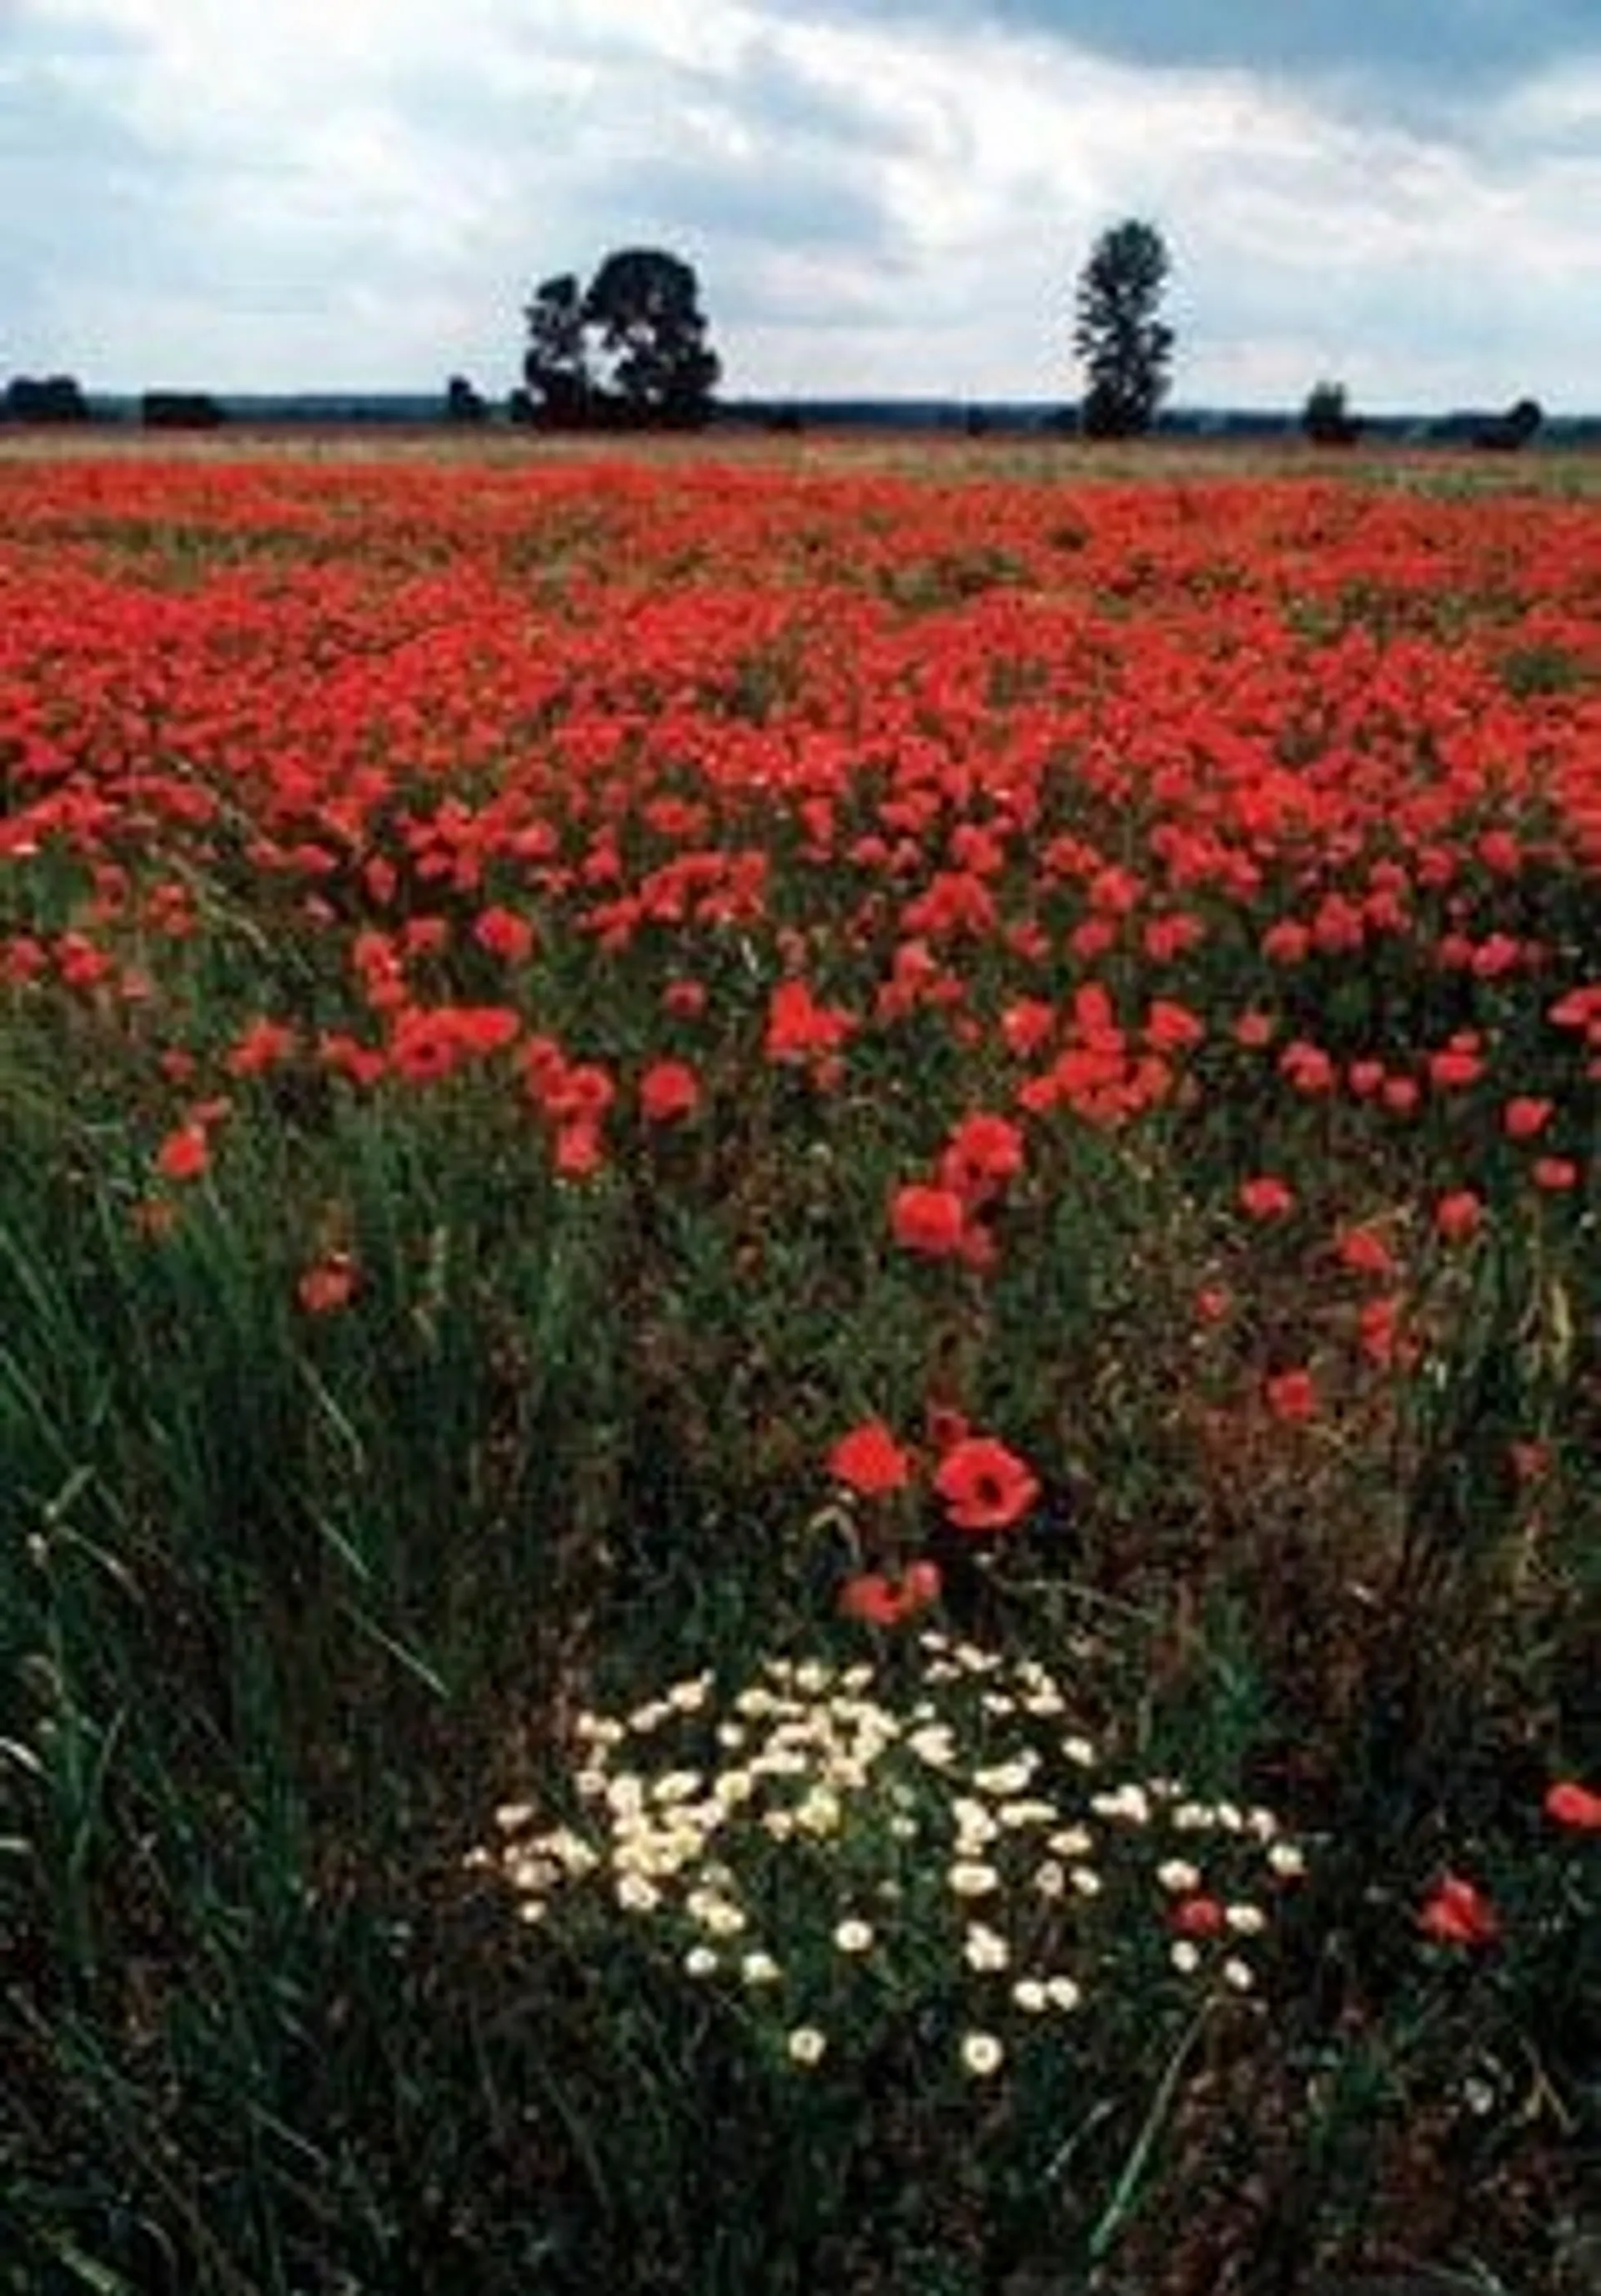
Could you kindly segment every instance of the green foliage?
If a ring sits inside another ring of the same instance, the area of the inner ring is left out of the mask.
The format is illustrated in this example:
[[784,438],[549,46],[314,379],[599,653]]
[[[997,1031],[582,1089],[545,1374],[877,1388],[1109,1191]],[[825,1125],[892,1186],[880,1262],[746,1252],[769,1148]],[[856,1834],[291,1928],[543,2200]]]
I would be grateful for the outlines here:
[[[1018,1168],[992,1184],[978,1221],[994,1247],[927,1254],[895,1241],[896,1193],[1061,1054],[1145,1046],[1153,964],[1139,935],[1180,906],[1148,898],[1080,960],[1155,844],[1148,790],[1117,777],[1239,566],[1183,527],[1177,566],[1131,528],[1135,499],[1052,501],[1034,531],[878,491],[845,580],[819,585],[820,488],[795,512],[772,614],[708,586],[704,484],[650,496],[651,533],[695,611],[640,578],[630,473],[529,506],[526,475],[495,504],[506,586],[485,615],[481,657],[437,617],[455,609],[428,533],[328,579],[331,627],[364,627],[362,587],[398,565],[416,620],[371,669],[433,704],[453,675],[460,722],[415,711],[404,742],[351,712],[387,777],[360,840],[302,786],[265,847],[242,769],[220,775],[204,850],[140,827],[105,870],[64,838],[0,871],[0,2288],[206,2292],[1150,2291],[1299,2285],[1403,2257],[1479,2260],[1510,2285],[1555,2259],[1598,2141],[1598,1834],[1541,1799],[1601,1763],[1596,1106],[1582,1013],[1551,1018],[1556,986],[1590,980],[1595,897],[1543,781],[1514,807],[1491,782],[1435,819],[1449,865],[1414,874],[1386,818],[1358,859],[1402,857],[1408,929],[1346,946],[1327,896],[1369,882],[1309,832],[1257,820],[1248,898],[1206,881],[1209,845],[1170,834],[1164,858],[1198,935],[1159,975],[1168,1021],[1200,1013],[1170,1090],[1131,1119],[1092,1099],[1032,1110]],[[1405,531],[1378,562],[1341,558],[1332,485],[1291,598],[1252,597],[1249,643],[1207,658],[1254,731],[1229,750],[1197,701],[1162,727],[1139,769],[1277,797],[1368,773],[1384,731],[1363,706],[1450,628],[1490,631],[1476,660],[1547,752],[1548,713],[1579,708],[1585,635],[1413,578]],[[1220,1813],[1268,1805],[1306,1848],[1306,1874],[1252,1938],[1250,1987],[1173,1964],[1173,1795],[1081,1808],[1049,1706],[1038,1750],[1064,1822],[1091,1824],[1099,1892],[1025,1898],[1015,1808],[998,1857],[1024,1980],[1071,1972],[1083,1998],[1047,2025],[973,1965],[948,1884],[953,1791],[906,1768],[911,1727],[956,1715],[968,1770],[1023,1727],[957,1652],[1000,1652],[1009,1697],[1036,1661],[1112,1779],[1184,1779],[1221,1878],[1246,1838]],[[795,1994],[748,1982],[683,1890],[621,1906],[593,1774],[718,1773],[780,1748],[715,1735],[727,1702],[648,1723],[664,1686],[708,1677],[736,1697],[764,1656],[804,1768],[850,1760],[796,1669],[821,1663],[828,1691],[897,1722],[878,1807],[837,1834],[701,1845]],[[470,1060],[362,1085],[316,1056],[318,1037],[384,1025],[349,978],[356,934],[430,933],[406,992],[430,1013],[514,1005],[606,1072],[608,1153],[564,1171],[523,1068]],[[152,578],[162,612],[264,560],[320,583],[349,543],[299,531],[280,503],[256,527],[89,529]],[[1037,1481],[1023,1519],[963,1529],[942,1504],[936,1406],[1006,1438]],[[1381,1115],[1350,1072],[1376,1046],[1422,1073],[1437,1047],[1475,1035],[1491,1079]],[[934,1557],[943,1644],[837,1613],[843,1582]],[[29,949],[81,931],[159,973],[160,999],[70,988]],[[1364,1353],[1376,1295],[1334,1240],[1359,1213],[1393,1254],[1393,1357]],[[769,1054],[776,993],[805,978],[847,1057]],[[1425,1935],[1418,1912],[1446,1874],[1472,1875],[1500,1931],[1478,1944]],[[702,844],[764,859],[759,913],[693,908]],[[876,1495],[829,1472],[845,1431],[881,1418],[905,1477]],[[664,1053],[692,1060],[702,1099],[682,1120],[650,1120],[641,1078]],[[188,1100],[216,1086],[206,1163],[165,1170],[159,1144]],[[589,1830],[600,1864],[548,1888],[539,1842],[558,1823]],[[907,921],[960,851],[960,892],[991,922]],[[241,1032],[283,1015],[298,1047],[257,1072],[238,1067]],[[1322,1407],[1275,1417],[1263,1383],[1310,1360]],[[281,864],[305,814],[325,834],[313,889]],[[1253,1227],[1240,1208],[1264,1172],[1293,1181],[1280,1215]],[[1263,956],[1264,920],[1319,919],[1293,961]],[[1504,1087],[1550,1103],[1548,1136],[1508,1133]],[[1148,608],[1128,684],[1104,658],[1122,618]],[[485,919],[524,898],[524,955],[495,954]],[[1105,994],[1099,1046],[1065,1042],[1081,990]],[[1061,731],[1080,685],[1107,696],[1090,741]],[[1321,1047],[1334,1086],[1286,1081],[1290,1046]],[[1337,747],[1319,729],[1325,694],[1356,660]],[[507,804],[507,761],[531,752],[549,779]],[[1419,789],[1450,777],[1405,717]],[[601,619],[601,584],[626,586],[626,644]],[[1067,622],[1047,624],[1047,586],[1085,579]],[[559,884],[584,878],[584,930],[560,916]],[[184,755],[169,785],[187,806],[208,784]],[[1572,1172],[1535,1185],[1532,1159],[1559,1147]],[[196,1064],[204,1086],[170,1080],[155,1048]],[[789,2047],[814,2023],[830,2046],[808,2066]],[[381,902],[364,865],[381,849],[394,881]]]
[[1087,437],[1107,439],[1128,438],[1148,430],[1169,386],[1174,333],[1157,316],[1171,266],[1165,242],[1152,224],[1131,218],[1102,233],[1084,266],[1077,285],[1074,351],[1087,370],[1088,386],[1080,412],[1080,427]]
[[1352,444],[1360,435],[1360,424],[1351,414],[1345,384],[1324,380],[1314,384],[1304,404],[1301,419],[1303,432],[1312,444],[1321,446],[1344,446]]
[[693,428],[707,419],[721,364],[708,345],[697,274],[682,258],[658,249],[630,248],[609,254],[584,291],[574,275],[561,275],[543,283],[527,313],[530,340],[524,363],[525,380],[543,419],[556,425],[616,424]]

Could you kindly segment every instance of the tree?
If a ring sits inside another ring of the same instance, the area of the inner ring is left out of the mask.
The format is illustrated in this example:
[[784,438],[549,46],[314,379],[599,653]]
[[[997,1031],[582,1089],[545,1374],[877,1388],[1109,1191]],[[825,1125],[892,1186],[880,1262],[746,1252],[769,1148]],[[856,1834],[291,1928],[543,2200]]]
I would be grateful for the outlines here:
[[1345,386],[1338,381],[1319,381],[1310,391],[1303,410],[1302,428],[1310,443],[1319,446],[1346,446],[1354,444],[1360,433],[1362,424],[1350,411]]
[[697,275],[690,265],[663,250],[633,248],[608,254],[585,291],[571,273],[543,281],[525,313],[530,337],[524,359],[527,411],[515,405],[512,419],[528,419],[548,426],[689,427],[708,417],[721,363],[708,346]]
[[445,414],[447,422],[461,424],[477,424],[487,421],[489,412],[487,404],[468,377],[461,374],[453,374],[448,378],[445,395]]
[[16,375],[7,385],[4,396],[4,412],[9,420],[25,423],[45,424],[78,423],[90,421],[91,411],[78,381],[69,375],[60,374],[41,378]]
[[706,341],[707,322],[700,309],[698,281],[691,266],[666,251],[651,249],[628,249],[606,257],[582,304],[584,326],[597,330],[602,354],[610,360],[609,391],[626,418],[678,427],[693,425],[707,420],[722,365]]
[[1523,398],[1503,414],[1487,419],[1474,430],[1474,445],[1480,449],[1494,451],[1518,451],[1535,437],[1543,423],[1543,410],[1536,399]]
[[525,314],[530,339],[522,366],[528,393],[544,419],[561,425],[584,422],[592,414],[594,387],[585,336],[584,299],[576,274],[555,275],[541,283]]
[[1122,438],[1147,430],[1165,392],[1174,339],[1172,330],[1156,316],[1171,263],[1160,232],[1148,223],[1131,218],[1106,231],[1098,241],[1078,282],[1074,349],[1088,373],[1089,385],[1081,409],[1080,426],[1088,436]]
[[225,420],[224,410],[211,394],[153,389],[143,393],[140,402],[140,422],[145,429],[212,429],[220,426]]

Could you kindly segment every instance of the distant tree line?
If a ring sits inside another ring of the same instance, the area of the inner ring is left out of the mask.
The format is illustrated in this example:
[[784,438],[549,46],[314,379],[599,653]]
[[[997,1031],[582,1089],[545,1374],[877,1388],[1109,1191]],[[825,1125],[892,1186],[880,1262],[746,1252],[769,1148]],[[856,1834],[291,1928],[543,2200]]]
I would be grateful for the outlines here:
[[[521,383],[508,397],[504,415],[512,423],[552,430],[695,429],[713,418],[722,362],[711,346],[696,271],[683,258],[659,248],[635,246],[606,254],[586,286],[574,272],[542,281],[527,308]],[[1086,381],[1082,398],[1053,426],[1100,440],[1135,438],[1153,428],[1170,390],[1176,337],[1161,310],[1172,265],[1166,242],[1155,224],[1131,217],[1100,234],[1077,278],[1071,341]],[[12,377],[0,400],[0,421],[61,426],[88,422],[92,411],[79,383],[69,374]],[[1430,437],[1491,451],[1516,451],[1536,437],[1544,418],[1538,401],[1523,397],[1503,414],[1458,415],[1431,427]],[[1343,381],[1319,379],[1309,392],[1300,417],[1303,436],[1318,447],[1352,447],[1364,431]],[[223,406],[207,392],[147,390],[139,402],[139,420],[149,430],[212,429],[225,419]],[[493,418],[492,406],[469,378],[457,373],[446,381],[441,414],[453,425],[480,425]],[[801,416],[780,406],[768,412],[768,428],[797,430]],[[970,409],[965,419],[969,436],[983,437],[992,425],[984,409]]]
[[[1544,423],[1543,409],[1535,398],[1524,397],[1501,414],[1473,414],[1455,416],[1434,427],[1433,435],[1442,444],[1464,443],[1483,451],[1515,452],[1532,442]],[[1347,447],[1355,444],[1363,432],[1362,421],[1352,413],[1344,383],[1325,380],[1315,383],[1304,405],[1301,420],[1303,431],[1311,445],[1321,447]]]
[[[94,420],[94,412],[79,381],[69,374],[41,377],[20,375],[11,379],[0,401],[0,419],[18,424],[42,426],[84,425]],[[143,427],[154,429],[208,429],[219,426],[225,418],[217,399],[207,393],[156,390],[144,392],[138,402],[138,418]]]
[[144,392],[140,402],[140,420],[145,428],[168,430],[210,430],[220,426],[225,419],[223,409],[215,398],[207,393],[162,390]]
[[46,377],[15,376],[6,385],[4,405],[4,416],[9,422],[53,426],[89,422],[91,410],[78,382],[70,375],[58,374]]

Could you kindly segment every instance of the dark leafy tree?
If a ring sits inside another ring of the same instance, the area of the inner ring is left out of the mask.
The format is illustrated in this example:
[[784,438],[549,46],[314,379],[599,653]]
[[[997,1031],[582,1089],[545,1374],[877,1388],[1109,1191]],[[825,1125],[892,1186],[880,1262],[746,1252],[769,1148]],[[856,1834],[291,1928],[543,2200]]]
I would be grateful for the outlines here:
[[708,419],[721,363],[709,347],[696,274],[690,266],[665,250],[638,247],[608,254],[585,291],[571,273],[543,281],[526,313],[530,337],[524,359],[525,394],[513,394],[512,419],[552,427],[691,427]]
[[451,422],[467,424],[481,423],[486,420],[489,413],[487,403],[468,378],[455,373],[448,379],[445,396],[445,418]]
[[1478,448],[1494,451],[1516,451],[1531,442],[1543,423],[1543,411],[1539,402],[1529,397],[1518,401],[1504,414],[1483,422],[1474,433],[1474,443]]
[[213,396],[204,393],[151,390],[143,395],[140,404],[140,421],[146,429],[214,429],[223,424],[224,411]]
[[1090,437],[1118,438],[1136,435],[1148,430],[1168,387],[1174,332],[1157,315],[1171,264],[1162,234],[1150,224],[1131,218],[1107,230],[1098,241],[1078,282],[1074,350],[1087,372],[1088,386],[1080,412],[1081,429]]
[[4,411],[8,419],[20,422],[50,424],[82,422],[90,420],[90,409],[79,383],[69,375],[57,375],[45,378],[16,376],[8,383],[4,396]]
[[1312,387],[1303,409],[1302,428],[1308,440],[1315,445],[1342,447],[1354,444],[1361,432],[1361,422],[1351,413],[1345,386],[1338,381],[1320,381]]
[[694,426],[707,419],[722,365],[707,342],[707,323],[700,308],[698,283],[692,266],[672,254],[655,249],[627,249],[609,255],[600,266],[583,301],[584,323],[598,333],[601,355],[609,362],[609,390],[626,420],[679,427]]
[[542,283],[526,313],[529,340],[523,365],[528,395],[540,417],[557,425],[578,425],[592,418],[595,392],[585,330],[584,300],[576,275],[556,275]]

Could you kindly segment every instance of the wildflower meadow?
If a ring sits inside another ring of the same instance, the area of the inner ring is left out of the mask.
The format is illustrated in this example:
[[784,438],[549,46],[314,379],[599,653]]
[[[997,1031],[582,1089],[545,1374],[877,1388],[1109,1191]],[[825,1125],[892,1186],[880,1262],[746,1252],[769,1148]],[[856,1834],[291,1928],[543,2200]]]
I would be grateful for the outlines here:
[[695,443],[597,451],[512,441],[437,453],[55,452],[0,460],[0,2287],[111,2296],[1206,2296],[1401,2285],[1585,2296],[1601,2279],[1601,507],[1582,470],[1118,453]]

